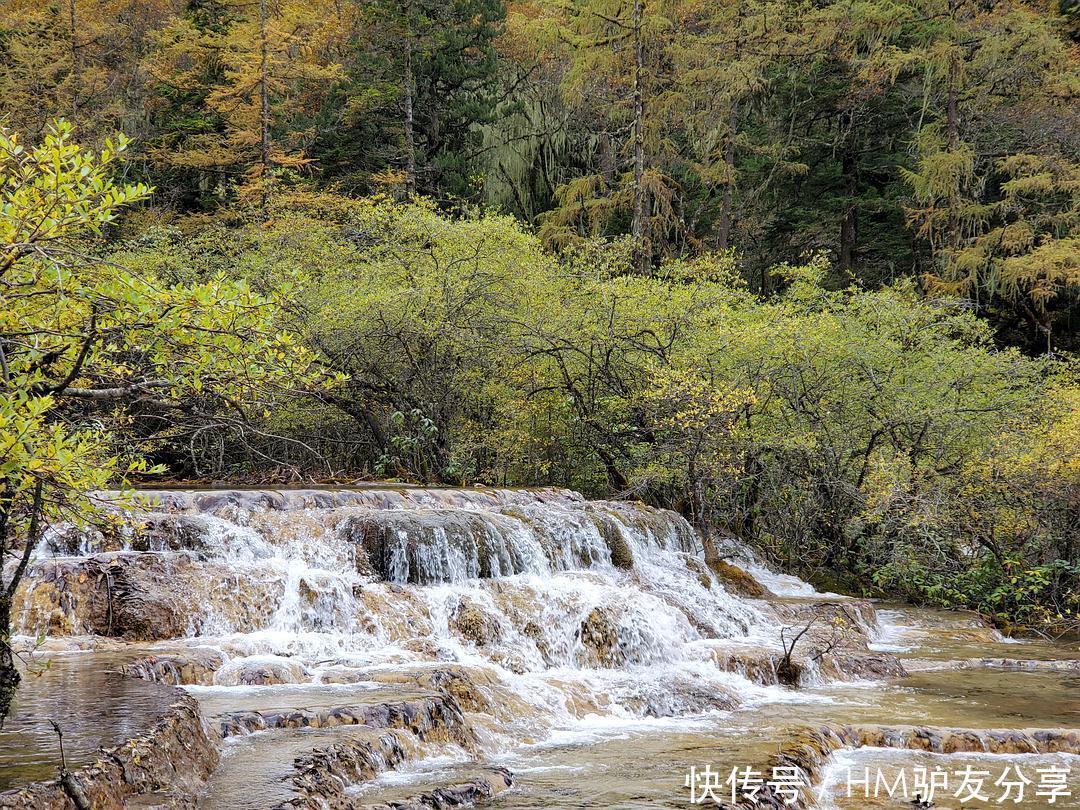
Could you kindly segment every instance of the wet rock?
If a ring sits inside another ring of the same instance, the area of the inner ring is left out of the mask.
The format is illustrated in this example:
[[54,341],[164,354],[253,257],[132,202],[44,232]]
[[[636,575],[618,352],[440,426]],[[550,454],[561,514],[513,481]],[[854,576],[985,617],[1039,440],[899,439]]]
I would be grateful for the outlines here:
[[580,644],[579,665],[589,667],[617,667],[625,662],[625,656],[619,645],[618,623],[609,608],[597,607],[592,609],[580,625],[578,637]]
[[421,584],[539,572],[550,566],[553,570],[614,566],[625,569],[633,567],[633,549],[626,535],[633,534],[638,542],[673,551],[697,553],[701,547],[690,525],[678,514],[634,503],[562,501],[557,509],[536,500],[509,500],[479,509],[462,509],[446,504],[422,508],[356,510],[341,518],[337,530],[342,540],[356,545],[358,570],[391,582]]
[[229,489],[199,490],[142,490],[133,494],[111,491],[94,493],[103,501],[171,512],[199,512],[216,514],[230,509],[248,511],[287,511],[357,507],[388,510],[392,509],[455,507],[493,508],[513,504],[555,503],[560,504],[584,503],[584,496],[570,490],[557,488],[503,489],[480,487],[430,489],[405,485],[388,484],[336,489]]
[[906,677],[907,672],[900,659],[890,653],[874,652],[855,652],[835,651],[825,654],[820,660],[820,672],[824,677],[845,680],[873,680]]
[[420,699],[318,709],[301,709],[277,711],[252,711],[230,714],[218,719],[221,737],[236,736],[274,728],[328,728],[347,725],[362,725],[377,728],[406,728],[422,739],[457,743],[470,749],[476,743],[460,708],[452,698],[445,696],[433,696]]
[[[285,494],[277,491],[263,490],[221,490],[198,492],[193,494],[193,505],[196,511],[214,514],[231,507],[237,507],[242,509],[281,510],[286,508],[287,502]],[[328,500],[326,506],[333,502]]]
[[711,684],[705,684],[690,676],[677,676],[666,682],[644,683],[620,692],[619,703],[644,716],[653,717],[675,717],[714,711],[729,711],[740,703],[738,696],[733,692],[720,689]]
[[900,660],[890,653],[873,651],[868,646],[870,635],[876,625],[876,617],[873,606],[868,600],[844,599],[820,601],[784,601],[771,604],[770,609],[788,629],[788,642],[805,627],[807,631],[797,643],[792,659],[799,672],[788,672],[780,682],[795,684],[805,680],[811,672],[828,679],[877,679],[901,677],[907,673]]
[[360,805],[361,810],[432,810],[436,808],[466,807],[492,798],[512,786],[513,780],[511,773],[506,768],[490,768],[479,774],[470,781],[436,789],[404,801],[398,801],[382,804]]
[[[34,564],[17,595],[15,613],[20,619],[19,633],[35,636],[43,632],[65,635],[90,634],[119,637],[133,641],[154,641],[199,634],[208,604],[213,603],[234,628],[241,631],[265,626],[280,600],[284,585],[279,581],[251,580],[226,564],[202,562],[189,553],[167,553],[118,552],[79,558],[44,560]],[[229,598],[213,600],[220,593],[227,593]]]
[[178,694],[178,699],[165,716],[147,733],[105,752],[97,761],[73,772],[66,788],[57,782],[35,783],[19,790],[0,793],[0,807],[22,810],[75,810],[76,805],[72,798],[72,787],[76,785],[92,808],[117,808],[129,806],[194,807],[197,796],[219,760],[218,750],[208,734],[198,710],[198,703],[188,695]]
[[736,673],[759,685],[775,685],[779,683],[777,670],[783,656],[780,650],[761,647],[753,648],[725,645],[713,649],[712,658],[718,668],[724,671]]
[[393,583],[430,584],[474,578],[488,578],[523,573],[530,570],[531,561],[526,550],[517,541],[521,534],[521,521],[492,511],[472,511],[452,508],[426,509],[372,510],[345,517],[337,529],[342,538],[357,545],[357,569]]
[[612,565],[619,569],[628,570],[632,569],[634,565],[634,557],[632,548],[623,533],[618,522],[611,515],[594,511],[593,519],[597,528],[608,547]]
[[24,613],[32,626],[41,624],[41,614],[47,614],[46,625],[53,630],[73,634],[84,632],[110,636],[121,636],[133,640],[154,640],[185,635],[188,629],[185,611],[177,609],[193,595],[183,587],[182,577],[176,576],[177,572],[191,566],[191,560],[185,557],[162,558],[158,555],[120,553],[99,555],[84,559],[46,561],[35,566],[24,590]]
[[49,553],[56,556],[67,556],[91,554],[120,550],[123,546],[123,541],[115,527],[80,527],[69,525],[61,525],[49,528],[43,539],[44,546]]
[[613,517],[623,524],[632,528],[637,535],[650,538],[650,544],[669,551],[677,551],[697,555],[703,551],[702,543],[692,526],[679,514],[670,510],[654,508],[637,501],[603,501],[589,503],[588,508],[596,515]]
[[741,568],[723,560],[715,560],[708,563],[709,567],[718,580],[729,592],[749,598],[760,599],[768,597],[771,593],[751,575]]
[[380,683],[393,684],[407,684],[440,693],[452,699],[459,708],[468,712],[494,713],[496,708],[494,696],[498,683],[496,676],[488,670],[467,669],[459,666],[449,666],[436,669],[428,669],[416,671],[394,671],[370,674],[370,679]]
[[778,683],[787,686],[799,686],[804,676],[805,668],[804,664],[790,656],[782,656],[777,664],[776,673]]
[[835,680],[872,680],[904,677],[907,673],[899,658],[889,653],[850,651],[842,649],[834,650],[817,657],[817,651],[813,645],[800,649],[801,641],[791,659],[791,669],[785,672],[783,665],[784,655],[780,649],[765,646],[751,647],[727,643],[713,648],[711,654],[713,661],[719,669],[739,674],[760,685],[778,685],[801,686],[820,678]]
[[522,633],[534,643],[538,652],[547,666],[555,666],[557,658],[550,639],[547,633],[534,621],[529,621],[522,627]]
[[502,639],[502,628],[497,618],[489,614],[478,604],[467,597],[462,597],[449,618],[449,627],[452,632],[480,647],[490,646]]
[[171,551],[192,550],[197,551],[205,549],[209,528],[206,519],[198,516],[152,513],[147,513],[133,531],[130,541],[130,548],[135,551]]
[[313,750],[310,754],[297,758],[294,763],[295,775],[290,779],[299,796],[280,805],[281,808],[330,808],[355,806],[346,794],[347,788],[373,778],[382,770],[395,768],[408,758],[411,747],[407,732],[388,731],[371,739],[347,739],[330,746]]
[[803,775],[804,783],[799,800],[793,803],[786,802],[768,786],[758,794],[756,803],[737,806],[778,808],[782,807],[805,808],[814,807],[814,786],[820,784],[826,763],[831,755],[839,750],[870,747],[932,752],[940,754],[973,753],[1006,754],[1080,753],[1080,729],[988,730],[907,726],[851,725],[829,725],[797,729],[763,768],[768,774],[776,767],[792,767]]
[[401,646],[405,649],[419,654],[428,659],[435,660],[447,660],[452,657],[452,653],[448,650],[444,648],[432,638],[423,637],[406,640]]
[[176,686],[185,685],[209,685],[214,683],[214,675],[225,661],[224,655],[218,651],[209,649],[198,649],[184,654],[154,655],[134,661],[123,666],[122,670],[125,675]]
[[1066,672],[1080,672],[1080,659],[1057,659],[1045,660],[998,658],[969,658],[944,662],[936,661],[906,662],[906,668],[910,671],[949,669],[998,669],[1015,671]]
[[225,686],[263,686],[302,683],[310,677],[309,671],[298,661],[282,659],[241,660],[222,667],[213,677],[213,684]]

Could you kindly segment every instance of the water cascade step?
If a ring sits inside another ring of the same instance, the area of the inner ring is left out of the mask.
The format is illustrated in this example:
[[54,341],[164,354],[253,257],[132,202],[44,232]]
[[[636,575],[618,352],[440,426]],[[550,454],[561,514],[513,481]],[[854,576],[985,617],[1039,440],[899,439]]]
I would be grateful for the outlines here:
[[[506,808],[564,806],[556,796],[592,795],[596,807],[637,800],[605,777],[575,783],[577,768],[596,774],[629,772],[652,798],[681,790],[682,775],[666,772],[688,757],[777,750],[791,722],[815,719],[897,722],[896,713],[921,701],[951,712],[950,674],[974,671],[1041,679],[1052,694],[1065,694],[1076,653],[1032,646],[1020,654],[969,617],[951,618],[952,635],[924,638],[903,609],[878,614],[868,601],[821,593],[793,577],[774,573],[735,540],[724,541],[725,562],[706,564],[702,541],[680,514],[631,502],[592,501],[567,490],[374,486],[344,489],[163,491],[99,495],[118,518],[109,532],[50,527],[37,550],[13,612],[21,642],[74,663],[108,652],[125,682],[156,690],[178,689],[198,712],[203,734],[221,751],[222,763],[195,792],[203,807],[429,807],[487,800]],[[918,696],[897,699],[865,686],[866,682],[917,684]],[[70,754],[73,767],[90,766],[94,752],[78,745]],[[115,722],[105,711],[80,719],[87,727]],[[783,639],[806,627],[795,649],[786,651]],[[965,662],[945,669],[950,656]],[[921,670],[909,676],[904,660]]]

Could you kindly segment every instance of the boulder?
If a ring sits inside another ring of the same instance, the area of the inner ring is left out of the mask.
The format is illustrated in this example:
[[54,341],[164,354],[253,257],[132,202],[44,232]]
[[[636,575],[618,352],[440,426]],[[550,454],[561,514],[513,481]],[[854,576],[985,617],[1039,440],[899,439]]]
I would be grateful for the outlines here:
[[625,655],[620,646],[619,639],[618,624],[611,610],[605,607],[594,607],[581,622],[578,633],[579,646],[578,657],[580,666],[609,668],[617,667],[625,662]]
[[480,647],[491,646],[502,638],[502,628],[497,618],[489,614],[478,604],[467,597],[462,597],[449,617],[449,627],[452,632]]
[[741,568],[723,560],[713,560],[708,562],[708,566],[717,579],[728,591],[737,595],[755,599],[764,599],[772,594],[750,574]]
[[124,665],[121,671],[126,675],[149,681],[165,683],[175,686],[188,685],[209,685],[214,683],[214,675],[224,662],[225,657],[221,652],[202,647],[183,654],[154,655],[142,658]]

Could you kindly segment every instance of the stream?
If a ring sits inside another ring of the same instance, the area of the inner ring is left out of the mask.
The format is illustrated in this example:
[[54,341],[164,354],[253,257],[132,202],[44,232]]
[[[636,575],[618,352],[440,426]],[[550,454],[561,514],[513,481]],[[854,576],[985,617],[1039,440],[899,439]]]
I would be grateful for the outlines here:
[[[798,729],[834,724],[962,729],[1080,729],[1080,644],[1006,639],[972,614],[880,604],[817,592],[803,581],[768,570],[746,548],[727,542],[723,570],[706,566],[700,538],[674,513],[625,502],[589,501],[570,491],[366,487],[334,490],[236,490],[143,492],[133,504],[102,494],[119,521],[109,533],[54,528],[43,539],[16,604],[18,639],[32,668],[0,735],[0,790],[55,778],[60,758],[49,718],[61,723],[69,769],[95,761],[99,751],[145,732],[175,699],[177,685],[193,698],[221,756],[209,779],[185,800],[204,808],[325,807],[412,807],[447,786],[489,785],[502,768],[512,774],[512,787],[473,792],[493,808],[620,808],[717,806],[696,800],[689,783],[707,766],[721,774],[717,799],[731,793],[723,782],[734,767],[763,769]],[[995,804],[1004,787],[992,783],[1007,768],[1019,768],[1033,779],[1018,807],[1049,806],[1036,792],[1039,770],[1063,772],[1067,791],[1052,806],[1080,807],[1080,758],[1075,751],[938,752],[866,745],[824,755],[816,783],[805,785],[806,804],[824,808],[911,807],[911,797],[847,796],[850,774],[948,771],[968,766],[989,772],[987,804]],[[811,627],[795,649],[799,688],[780,683],[781,635]],[[389,705],[426,718],[382,722]],[[952,787],[933,806],[961,807]]]

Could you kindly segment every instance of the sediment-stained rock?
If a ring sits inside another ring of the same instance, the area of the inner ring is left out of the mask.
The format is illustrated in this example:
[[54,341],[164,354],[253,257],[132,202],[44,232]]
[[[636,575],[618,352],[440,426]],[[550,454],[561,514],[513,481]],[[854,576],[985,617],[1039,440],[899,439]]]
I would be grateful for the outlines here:
[[101,500],[113,500],[131,506],[173,512],[196,512],[213,513],[235,509],[273,511],[292,511],[311,508],[326,509],[358,506],[378,509],[429,508],[470,506],[480,508],[492,508],[510,504],[584,502],[583,496],[576,492],[561,488],[502,489],[485,487],[432,489],[402,485],[390,485],[346,489],[182,490],[143,490],[135,493],[103,492],[96,494]]
[[267,686],[302,683],[310,679],[311,673],[300,661],[280,658],[264,659],[257,660],[244,660],[224,665],[215,672],[212,679],[212,684],[224,686]]
[[708,567],[726,590],[737,595],[755,599],[762,599],[770,596],[770,592],[750,574],[741,568],[723,560],[717,560],[708,562]]
[[210,648],[194,648],[180,653],[151,655],[125,664],[120,670],[126,675],[150,681],[175,685],[266,686],[304,682],[310,678],[310,673],[300,661],[285,658],[267,657],[229,662],[223,652]]
[[364,678],[386,684],[407,684],[449,696],[463,711],[495,714],[505,696],[500,694],[506,690],[497,677],[489,671],[452,665],[436,669],[406,670],[394,670],[367,674]]
[[198,793],[218,763],[219,753],[201,718],[196,700],[179,692],[178,699],[168,712],[149,732],[103,753],[98,760],[72,773],[63,787],[59,781],[36,783],[18,790],[0,793],[0,807],[15,810],[77,810],[83,800],[92,808],[117,808],[134,805],[181,808],[194,808]]
[[581,621],[578,636],[580,642],[578,658],[581,666],[602,667],[616,667],[625,662],[625,655],[620,648],[618,624],[610,609],[603,607],[596,607]]
[[357,546],[357,566],[360,573],[372,573],[381,579],[395,583],[430,584],[470,578],[489,578],[524,573],[530,570],[532,561],[515,540],[521,535],[521,520],[493,511],[483,512],[449,508],[435,509],[383,510],[360,511],[343,519],[339,525],[339,535]]
[[362,725],[377,728],[397,728],[408,729],[420,739],[453,742],[468,748],[474,747],[475,739],[459,707],[453,699],[442,695],[435,695],[428,698],[319,709],[300,709],[269,712],[251,711],[229,714],[218,719],[219,730],[223,738],[276,728],[327,728],[350,725]]
[[449,622],[450,629],[460,636],[481,647],[491,645],[500,640],[502,635],[502,628],[496,617],[490,614],[474,601],[466,597],[462,597],[450,617]]
[[610,515],[594,510],[591,515],[596,527],[608,548],[610,558],[613,566],[623,570],[631,570],[634,565],[634,554],[630,544],[623,534],[618,522]]
[[829,679],[844,680],[878,680],[904,677],[907,672],[902,662],[893,654],[881,652],[850,652],[839,648],[822,656],[819,662],[819,671],[822,677]]
[[713,662],[722,670],[736,673],[759,685],[775,685],[783,683],[793,686],[805,686],[819,678],[835,680],[879,680],[904,677],[907,673],[899,658],[889,653],[852,651],[842,648],[831,650],[816,657],[819,650],[814,647],[796,651],[792,657],[795,679],[792,683],[779,677],[784,654],[779,649],[764,647],[751,648],[743,646],[726,645],[714,648],[712,654]]
[[640,716],[649,717],[676,717],[691,714],[701,714],[712,711],[729,711],[741,703],[737,690],[721,687],[715,684],[704,684],[698,679],[688,674],[672,676],[670,680],[662,684],[644,682],[624,686],[619,693],[619,702]]
[[815,677],[843,680],[883,679],[902,677],[907,673],[900,659],[889,653],[869,649],[869,641],[877,623],[874,605],[866,599],[844,599],[828,600],[779,600],[769,603],[769,609],[786,627],[785,643],[790,644],[805,627],[806,631],[796,641],[789,668],[779,680],[769,680],[769,661],[773,663],[773,672],[780,672],[784,662],[768,649],[756,651],[739,650],[730,656],[731,665],[737,670],[743,669],[761,683],[786,683],[799,686]]
[[1080,672],[1080,659],[1055,659],[1045,660],[998,658],[968,658],[945,661],[919,660],[906,662],[905,666],[910,671],[923,671],[947,669],[999,669],[1013,671],[1060,672]]
[[149,681],[164,683],[176,686],[187,685],[209,685],[214,683],[214,674],[224,663],[225,657],[220,651],[204,648],[180,654],[165,654],[148,656],[124,665],[121,669],[125,675]]
[[235,596],[222,604],[233,613],[226,617],[237,630],[264,626],[278,603],[284,586],[279,582],[250,580],[224,564],[201,561],[189,553],[115,552],[80,558],[44,559],[33,566],[16,599],[13,615],[20,617],[18,631],[29,636],[90,634],[119,637],[137,641],[154,641],[199,634],[206,605],[211,598],[210,588],[228,589]]
[[206,548],[210,527],[208,519],[202,516],[161,513],[148,513],[136,523],[132,530],[129,546],[133,551],[179,551],[183,550],[200,551]]
[[467,807],[494,797],[513,785],[512,774],[506,768],[490,768],[477,775],[470,781],[436,789],[406,800],[379,804],[346,805],[354,810],[440,810],[453,807]]
[[691,554],[701,553],[702,547],[701,540],[688,522],[676,513],[669,510],[654,508],[638,501],[604,501],[584,503],[584,508],[602,520],[604,516],[617,517],[619,522],[632,529],[641,536],[649,537],[651,541],[650,545],[670,551],[678,551]]
[[310,754],[297,758],[294,763],[295,774],[291,781],[298,796],[278,806],[282,808],[328,808],[353,806],[345,796],[347,787],[372,779],[383,770],[395,768],[409,757],[410,749],[415,747],[407,731],[389,730],[371,739],[347,739],[329,746],[313,750]]
[[779,681],[777,671],[783,655],[780,650],[761,647],[753,648],[729,645],[715,647],[712,652],[713,661],[720,670],[739,674],[753,682],[762,685],[776,685]]

